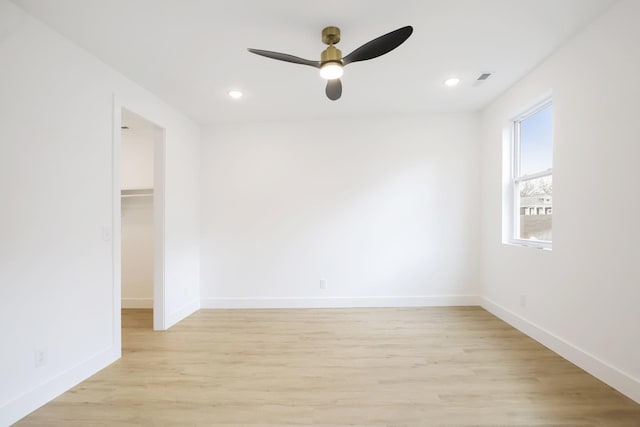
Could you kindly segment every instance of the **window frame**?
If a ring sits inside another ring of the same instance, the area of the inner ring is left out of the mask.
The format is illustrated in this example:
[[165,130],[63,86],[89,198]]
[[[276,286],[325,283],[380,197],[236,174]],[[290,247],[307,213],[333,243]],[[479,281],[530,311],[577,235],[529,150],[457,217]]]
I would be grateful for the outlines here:
[[526,175],[520,175],[521,158],[520,147],[520,132],[521,122],[548,107],[553,106],[552,96],[548,95],[521,113],[513,117],[510,121],[510,168],[509,185],[509,197],[506,201],[510,206],[510,211],[509,230],[507,242],[514,245],[530,247],[551,250],[553,241],[547,241],[517,238],[517,232],[520,228],[519,184],[529,181],[553,175],[553,166],[547,170],[541,171]]

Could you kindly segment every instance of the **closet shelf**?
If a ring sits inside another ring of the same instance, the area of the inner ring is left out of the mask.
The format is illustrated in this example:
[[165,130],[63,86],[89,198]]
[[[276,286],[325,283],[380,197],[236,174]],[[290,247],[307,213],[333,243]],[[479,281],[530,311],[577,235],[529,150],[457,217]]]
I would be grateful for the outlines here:
[[153,189],[151,188],[145,188],[141,189],[126,189],[121,190],[121,197],[123,198],[134,197],[149,197],[153,196]]

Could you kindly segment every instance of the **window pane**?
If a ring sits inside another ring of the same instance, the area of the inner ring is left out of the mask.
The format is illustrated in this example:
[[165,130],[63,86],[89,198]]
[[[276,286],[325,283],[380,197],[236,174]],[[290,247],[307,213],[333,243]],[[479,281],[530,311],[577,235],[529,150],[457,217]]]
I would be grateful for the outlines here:
[[552,176],[545,176],[547,177],[538,178],[520,182],[517,187],[518,195],[519,229],[516,238],[528,240],[552,241]]
[[552,168],[552,106],[550,105],[528,117],[520,122],[520,176],[528,175],[538,172],[545,171]]

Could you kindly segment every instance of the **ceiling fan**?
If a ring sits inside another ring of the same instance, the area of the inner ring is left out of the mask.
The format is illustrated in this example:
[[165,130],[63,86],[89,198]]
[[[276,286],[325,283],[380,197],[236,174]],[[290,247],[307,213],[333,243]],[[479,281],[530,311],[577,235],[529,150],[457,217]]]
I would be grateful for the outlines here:
[[406,41],[413,31],[412,26],[406,26],[376,38],[361,46],[343,58],[342,52],[334,46],[340,41],[340,29],[331,25],[322,30],[322,41],[329,46],[322,52],[320,61],[309,60],[287,54],[264,50],[248,48],[248,52],[278,60],[320,68],[320,76],[327,80],[325,92],[330,101],[340,99],[342,92],[342,85],[340,78],[343,74],[343,67],[351,63],[376,58],[393,50]]

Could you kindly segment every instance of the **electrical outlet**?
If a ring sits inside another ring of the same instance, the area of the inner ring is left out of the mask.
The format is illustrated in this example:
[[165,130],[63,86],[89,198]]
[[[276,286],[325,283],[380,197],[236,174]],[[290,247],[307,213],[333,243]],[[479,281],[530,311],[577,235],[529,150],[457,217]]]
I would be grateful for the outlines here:
[[325,279],[321,279],[320,282],[320,289],[327,289],[327,280]]
[[524,308],[525,307],[527,306],[527,295],[525,294],[521,294],[520,297],[520,306]]
[[35,361],[35,367],[38,368],[44,366],[47,362],[47,350],[46,348],[42,348],[40,349],[36,349],[34,354],[35,358],[34,363]]

